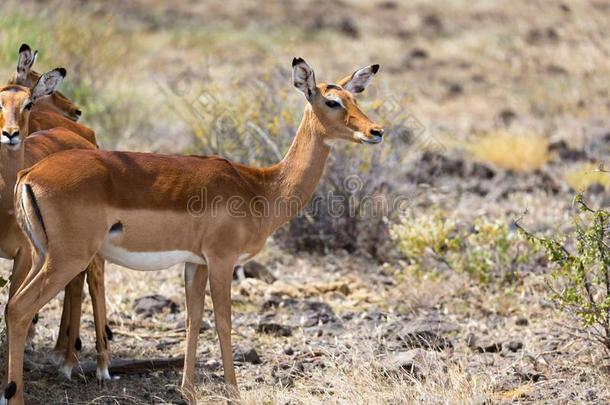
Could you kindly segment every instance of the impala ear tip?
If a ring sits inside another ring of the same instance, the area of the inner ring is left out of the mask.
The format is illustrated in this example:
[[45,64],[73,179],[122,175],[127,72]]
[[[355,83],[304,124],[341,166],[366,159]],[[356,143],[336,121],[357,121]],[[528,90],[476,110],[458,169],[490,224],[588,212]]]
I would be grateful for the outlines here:
[[305,62],[304,59],[303,59],[299,57],[294,57],[292,63],[292,67],[294,67],[299,64]]
[[20,46],[19,51],[19,53],[22,53],[27,51],[31,51],[31,49],[29,45],[25,43],[24,43]]
[[378,64],[373,64],[371,67],[372,70],[375,75],[378,71],[380,67],[380,65]]
[[66,77],[67,73],[66,69],[62,67],[58,68],[55,70],[64,78]]

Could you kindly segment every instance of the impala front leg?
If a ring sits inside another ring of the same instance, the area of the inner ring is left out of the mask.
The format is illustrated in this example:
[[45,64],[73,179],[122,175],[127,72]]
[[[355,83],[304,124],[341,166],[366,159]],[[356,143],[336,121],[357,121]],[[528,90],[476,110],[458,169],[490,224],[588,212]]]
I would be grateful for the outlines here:
[[205,265],[199,265],[191,263],[185,263],[185,270],[186,310],[187,314],[186,321],[186,349],[183,373],[183,378],[181,386],[183,395],[188,402],[193,404],[196,403],[195,390],[195,378],[197,343],[201,325],[204,307],[205,291],[208,279],[208,267]]
[[[31,266],[31,255],[29,251],[19,250],[14,259],[12,272],[10,278],[9,293],[8,297],[11,298],[19,288],[25,279]],[[6,346],[9,347],[9,335],[8,331],[9,327],[7,314],[8,310],[8,304],[5,308],[6,333],[7,339]],[[34,323],[32,322],[29,327],[28,336],[29,340],[35,335]],[[8,349],[5,353],[5,364],[8,364]],[[6,383],[6,375],[5,373],[3,382]]]
[[225,381],[229,390],[230,399],[239,400],[239,395],[233,361],[233,357],[231,343],[231,284],[233,271],[236,261],[235,259],[217,258],[209,260],[210,271],[209,275],[211,295],[213,302],[216,328],[219,339],[222,357]]
[[[29,250],[20,249],[14,258],[12,271],[10,279],[9,294],[9,298],[12,297],[22,284],[26,278],[31,266],[31,255]],[[35,335],[35,325],[37,321],[37,316],[34,316],[32,321],[28,329],[28,333],[25,346],[30,347],[34,346],[32,342]]]

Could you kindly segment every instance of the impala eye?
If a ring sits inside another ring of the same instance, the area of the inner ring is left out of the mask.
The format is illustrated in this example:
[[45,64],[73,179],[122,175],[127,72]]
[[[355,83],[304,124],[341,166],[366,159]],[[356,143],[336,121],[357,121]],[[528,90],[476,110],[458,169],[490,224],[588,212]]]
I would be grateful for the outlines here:
[[341,107],[341,104],[338,102],[334,100],[329,100],[325,103],[328,107],[332,108],[336,108]]
[[24,109],[29,111],[30,110],[31,110],[33,106],[33,102],[29,101],[31,102],[29,102],[25,105]]

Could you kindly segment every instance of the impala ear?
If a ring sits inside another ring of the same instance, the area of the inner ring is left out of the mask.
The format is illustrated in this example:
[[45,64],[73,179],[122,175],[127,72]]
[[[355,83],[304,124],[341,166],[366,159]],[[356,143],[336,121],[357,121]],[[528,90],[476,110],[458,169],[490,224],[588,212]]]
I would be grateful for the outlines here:
[[66,75],[66,70],[63,68],[57,68],[42,75],[34,87],[32,91],[32,101],[34,102],[38,101],[42,97],[47,96],[53,93],[59,86],[62,82]]
[[26,44],[22,44],[19,50],[18,62],[17,65],[16,84],[23,85],[27,85],[27,81],[28,75],[37,58],[38,53],[37,49],[33,54],[30,47]]
[[341,80],[337,83],[352,93],[360,93],[364,91],[368,86],[379,69],[379,64],[375,64],[358,70],[346,77]]
[[306,96],[307,100],[311,102],[313,98],[317,91],[315,76],[313,69],[301,58],[294,58],[292,63],[293,71],[293,80],[294,86],[302,92]]

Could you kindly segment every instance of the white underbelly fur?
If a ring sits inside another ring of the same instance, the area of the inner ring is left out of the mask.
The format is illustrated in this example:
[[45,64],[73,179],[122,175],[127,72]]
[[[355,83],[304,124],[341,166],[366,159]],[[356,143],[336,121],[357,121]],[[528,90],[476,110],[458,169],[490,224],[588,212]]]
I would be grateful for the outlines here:
[[204,258],[189,251],[176,250],[168,251],[146,252],[132,252],[117,246],[106,240],[103,245],[99,253],[103,257],[109,261],[134,270],[147,271],[162,270],[177,264],[188,262],[198,264],[204,264],[206,263]]

